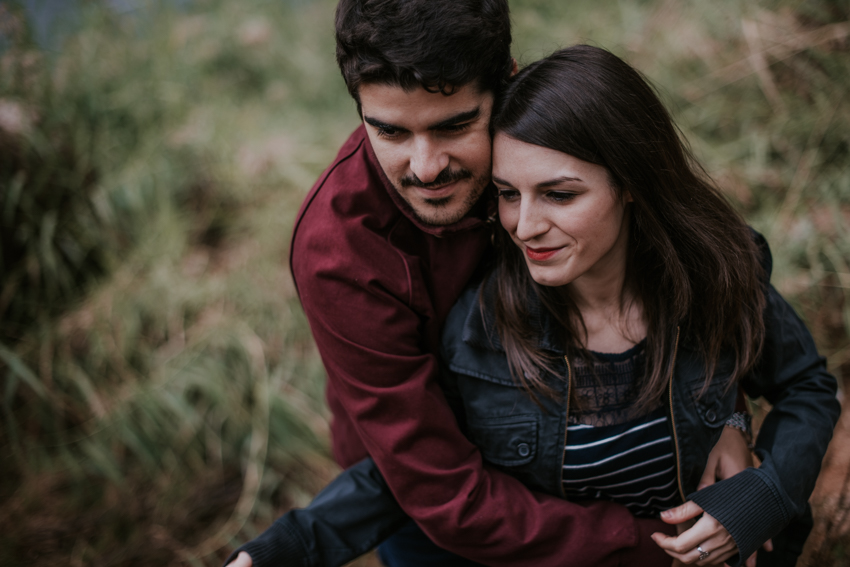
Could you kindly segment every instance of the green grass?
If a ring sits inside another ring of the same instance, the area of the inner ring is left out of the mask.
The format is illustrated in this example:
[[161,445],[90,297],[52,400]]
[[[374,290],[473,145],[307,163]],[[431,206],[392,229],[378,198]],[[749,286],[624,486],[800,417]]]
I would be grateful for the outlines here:
[[[4,565],[215,565],[236,545],[256,535],[287,507],[304,504],[337,471],[328,456],[327,411],[323,403],[323,371],[287,271],[287,248],[293,218],[304,195],[358,120],[333,60],[333,1],[293,2],[200,0],[184,13],[155,5],[136,17],[118,17],[89,3],[79,32],[71,35],[58,54],[44,54],[27,45],[25,32],[2,57],[0,79],[0,374],[4,393],[0,444],[0,563]],[[804,315],[836,375],[850,376],[850,310],[846,296],[850,281],[850,103],[846,98],[850,68],[847,2],[624,0],[614,3],[513,0],[516,56],[526,64],[558,47],[586,41],[609,48],[641,69],[658,87],[697,154],[751,223],[769,237],[774,254],[774,282]],[[846,562],[847,532],[835,529],[820,548]]]

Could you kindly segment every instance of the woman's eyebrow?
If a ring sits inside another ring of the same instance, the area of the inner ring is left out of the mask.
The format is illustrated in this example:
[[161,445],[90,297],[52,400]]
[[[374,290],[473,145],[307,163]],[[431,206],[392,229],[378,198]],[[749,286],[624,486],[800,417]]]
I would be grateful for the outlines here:
[[582,182],[582,179],[575,177],[563,176],[555,179],[545,181],[537,184],[537,188],[547,188],[563,184],[564,183],[578,182]]
[[505,186],[513,188],[513,187],[510,183],[495,176],[490,177],[495,184],[496,184]]
[[[541,182],[536,185],[537,188],[547,188],[560,185],[564,183],[577,182],[582,182],[582,179],[575,177],[564,176],[561,177]],[[492,181],[496,184],[513,188],[511,183],[496,176],[492,176]]]

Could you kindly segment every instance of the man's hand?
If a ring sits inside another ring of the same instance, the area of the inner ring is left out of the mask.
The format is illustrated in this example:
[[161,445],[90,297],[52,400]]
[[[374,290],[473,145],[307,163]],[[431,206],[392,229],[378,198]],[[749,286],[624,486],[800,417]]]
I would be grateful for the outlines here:
[[730,478],[749,467],[753,467],[753,460],[744,435],[740,430],[730,427],[724,427],[720,438],[710,453],[705,469],[698,486],[698,491],[718,481]]
[[252,567],[252,560],[249,554],[243,551],[238,554],[235,560],[227,565],[226,567]]

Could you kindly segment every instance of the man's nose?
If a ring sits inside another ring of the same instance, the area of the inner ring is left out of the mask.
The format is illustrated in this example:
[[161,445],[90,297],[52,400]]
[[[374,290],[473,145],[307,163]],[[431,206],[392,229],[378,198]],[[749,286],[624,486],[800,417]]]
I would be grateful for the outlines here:
[[544,207],[533,199],[523,199],[520,204],[520,212],[516,232],[516,237],[523,241],[529,241],[544,234],[548,229],[548,223],[546,219]]
[[417,137],[414,141],[413,150],[410,159],[410,168],[412,173],[423,183],[428,183],[433,182],[436,178],[449,164],[449,157],[447,153],[441,149],[440,144],[435,142],[431,137],[426,135]]

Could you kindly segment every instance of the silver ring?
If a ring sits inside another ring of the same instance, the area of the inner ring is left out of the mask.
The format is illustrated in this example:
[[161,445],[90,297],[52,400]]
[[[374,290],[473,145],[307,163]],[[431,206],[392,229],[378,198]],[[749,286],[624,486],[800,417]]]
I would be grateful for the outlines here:
[[699,559],[701,561],[706,559],[710,556],[711,552],[710,551],[706,551],[701,548],[701,546],[698,546],[696,550],[700,552]]

